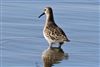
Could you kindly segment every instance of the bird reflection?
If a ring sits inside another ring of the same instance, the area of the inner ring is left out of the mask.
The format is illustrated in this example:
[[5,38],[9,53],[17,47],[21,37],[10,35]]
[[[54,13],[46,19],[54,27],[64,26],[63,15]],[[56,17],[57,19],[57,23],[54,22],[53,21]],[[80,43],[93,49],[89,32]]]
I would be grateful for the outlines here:
[[66,58],[67,60],[68,58],[68,53],[64,53],[63,49],[62,48],[52,47],[51,48],[47,48],[47,49],[43,51],[42,56],[44,67],[51,67],[55,64],[61,63],[59,62]]

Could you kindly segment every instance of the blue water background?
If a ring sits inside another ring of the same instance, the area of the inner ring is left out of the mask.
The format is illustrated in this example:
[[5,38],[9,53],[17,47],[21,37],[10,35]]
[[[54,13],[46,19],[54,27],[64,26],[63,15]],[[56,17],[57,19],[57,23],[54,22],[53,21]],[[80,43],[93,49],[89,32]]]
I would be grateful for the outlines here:
[[40,67],[43,67],[43,63],[41,57],[43,51],[48,47],[48,43],[47,42],[44,38],[42,32],[45,21],[45,16],[44,16],[39,19],[38,16],[42,13],[44,8],[48,6],[52,7],[54,12],[54,17],[57,24],[64,30],[71,42],[67,43],[64,45],[62,47],[64,51],[64,52],[69,54],[69,58],[70,59],[61,61],[61,63],[55,65],[54,67],[99,67],[99,47],[99,23],[99,10],[100,2],[97,0],[55,0],[51,0],[45,1],[41,0],[2,0],[1,7],[2,7],[1,12],[2,18],[2,22],[0,22],[2,27],[0,30],[1,30],[1,33],[0,34],[2,35],[0,40],[1,42],[0,47],[1,45],[1,52],[2,52],[0,56],[1,57],[1,61],[0,63],[1,67],[36,67],[36,64],[37,62]]

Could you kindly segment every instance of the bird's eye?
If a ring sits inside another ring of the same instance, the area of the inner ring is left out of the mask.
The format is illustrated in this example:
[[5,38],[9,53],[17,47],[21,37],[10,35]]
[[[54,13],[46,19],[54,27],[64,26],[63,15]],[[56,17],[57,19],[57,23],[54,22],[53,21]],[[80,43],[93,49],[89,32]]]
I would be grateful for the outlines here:
[[43,10],[46,11],[46,9]]

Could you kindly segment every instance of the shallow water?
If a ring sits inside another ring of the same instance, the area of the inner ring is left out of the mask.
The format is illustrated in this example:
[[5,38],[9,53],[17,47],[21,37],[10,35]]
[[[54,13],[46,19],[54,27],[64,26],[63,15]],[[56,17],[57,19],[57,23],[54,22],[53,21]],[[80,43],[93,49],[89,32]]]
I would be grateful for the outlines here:
[[66,53],[68,53],[69,57],[67,60],[65,59],[60,62],[62,63],[56,64],[55,63],[53,67],[99,67],[99,24],[99,7],[100,5],[98,1],[94,0],[67,0],[59,1],[61,0],[55,1],[48,1],[30,0],[2,0],[2,4],[1,2],[2,8],[2,18],[1,27],[2,27],[0,30],[2,35],[0,40],[1,44],[0,43],[1,55],[1,61],[2,59],[1,63],[0,61],[1,67],[37,67],[35,66],[43,67],[43,62],[41,58],[42,52],[47,49],[48,45],[47,41],[44,38],[42,32],[44,24],[45,18],[45,16],[44,16],[39,19],[38,17],[43,11],[44,7],[49,6],[51,6],[52,7],[54,11],[54,15],[56,23],[63,29],[71,41],[71,42],[68,43],[62,46],[63,51]]

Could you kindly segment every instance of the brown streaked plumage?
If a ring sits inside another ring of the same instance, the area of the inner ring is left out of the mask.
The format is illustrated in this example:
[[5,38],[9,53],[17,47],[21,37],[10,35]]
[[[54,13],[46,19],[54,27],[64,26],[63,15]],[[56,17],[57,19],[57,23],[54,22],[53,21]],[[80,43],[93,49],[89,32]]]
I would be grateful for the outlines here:
[[46,22],[44,27],[43,34],[45,38],[48,42],[50,46],[51,48],[53,43],[54,44],[58,43],[59,44],[59,48],[61,48],[61,45],[65,42],[69,42],[69,40],[64,32],[55,22],[53,16],[53,12],[51,7],[47,7],[43,10],[45,11],[39,16],[39,18],[43,15],[45,14],[46,16]]

